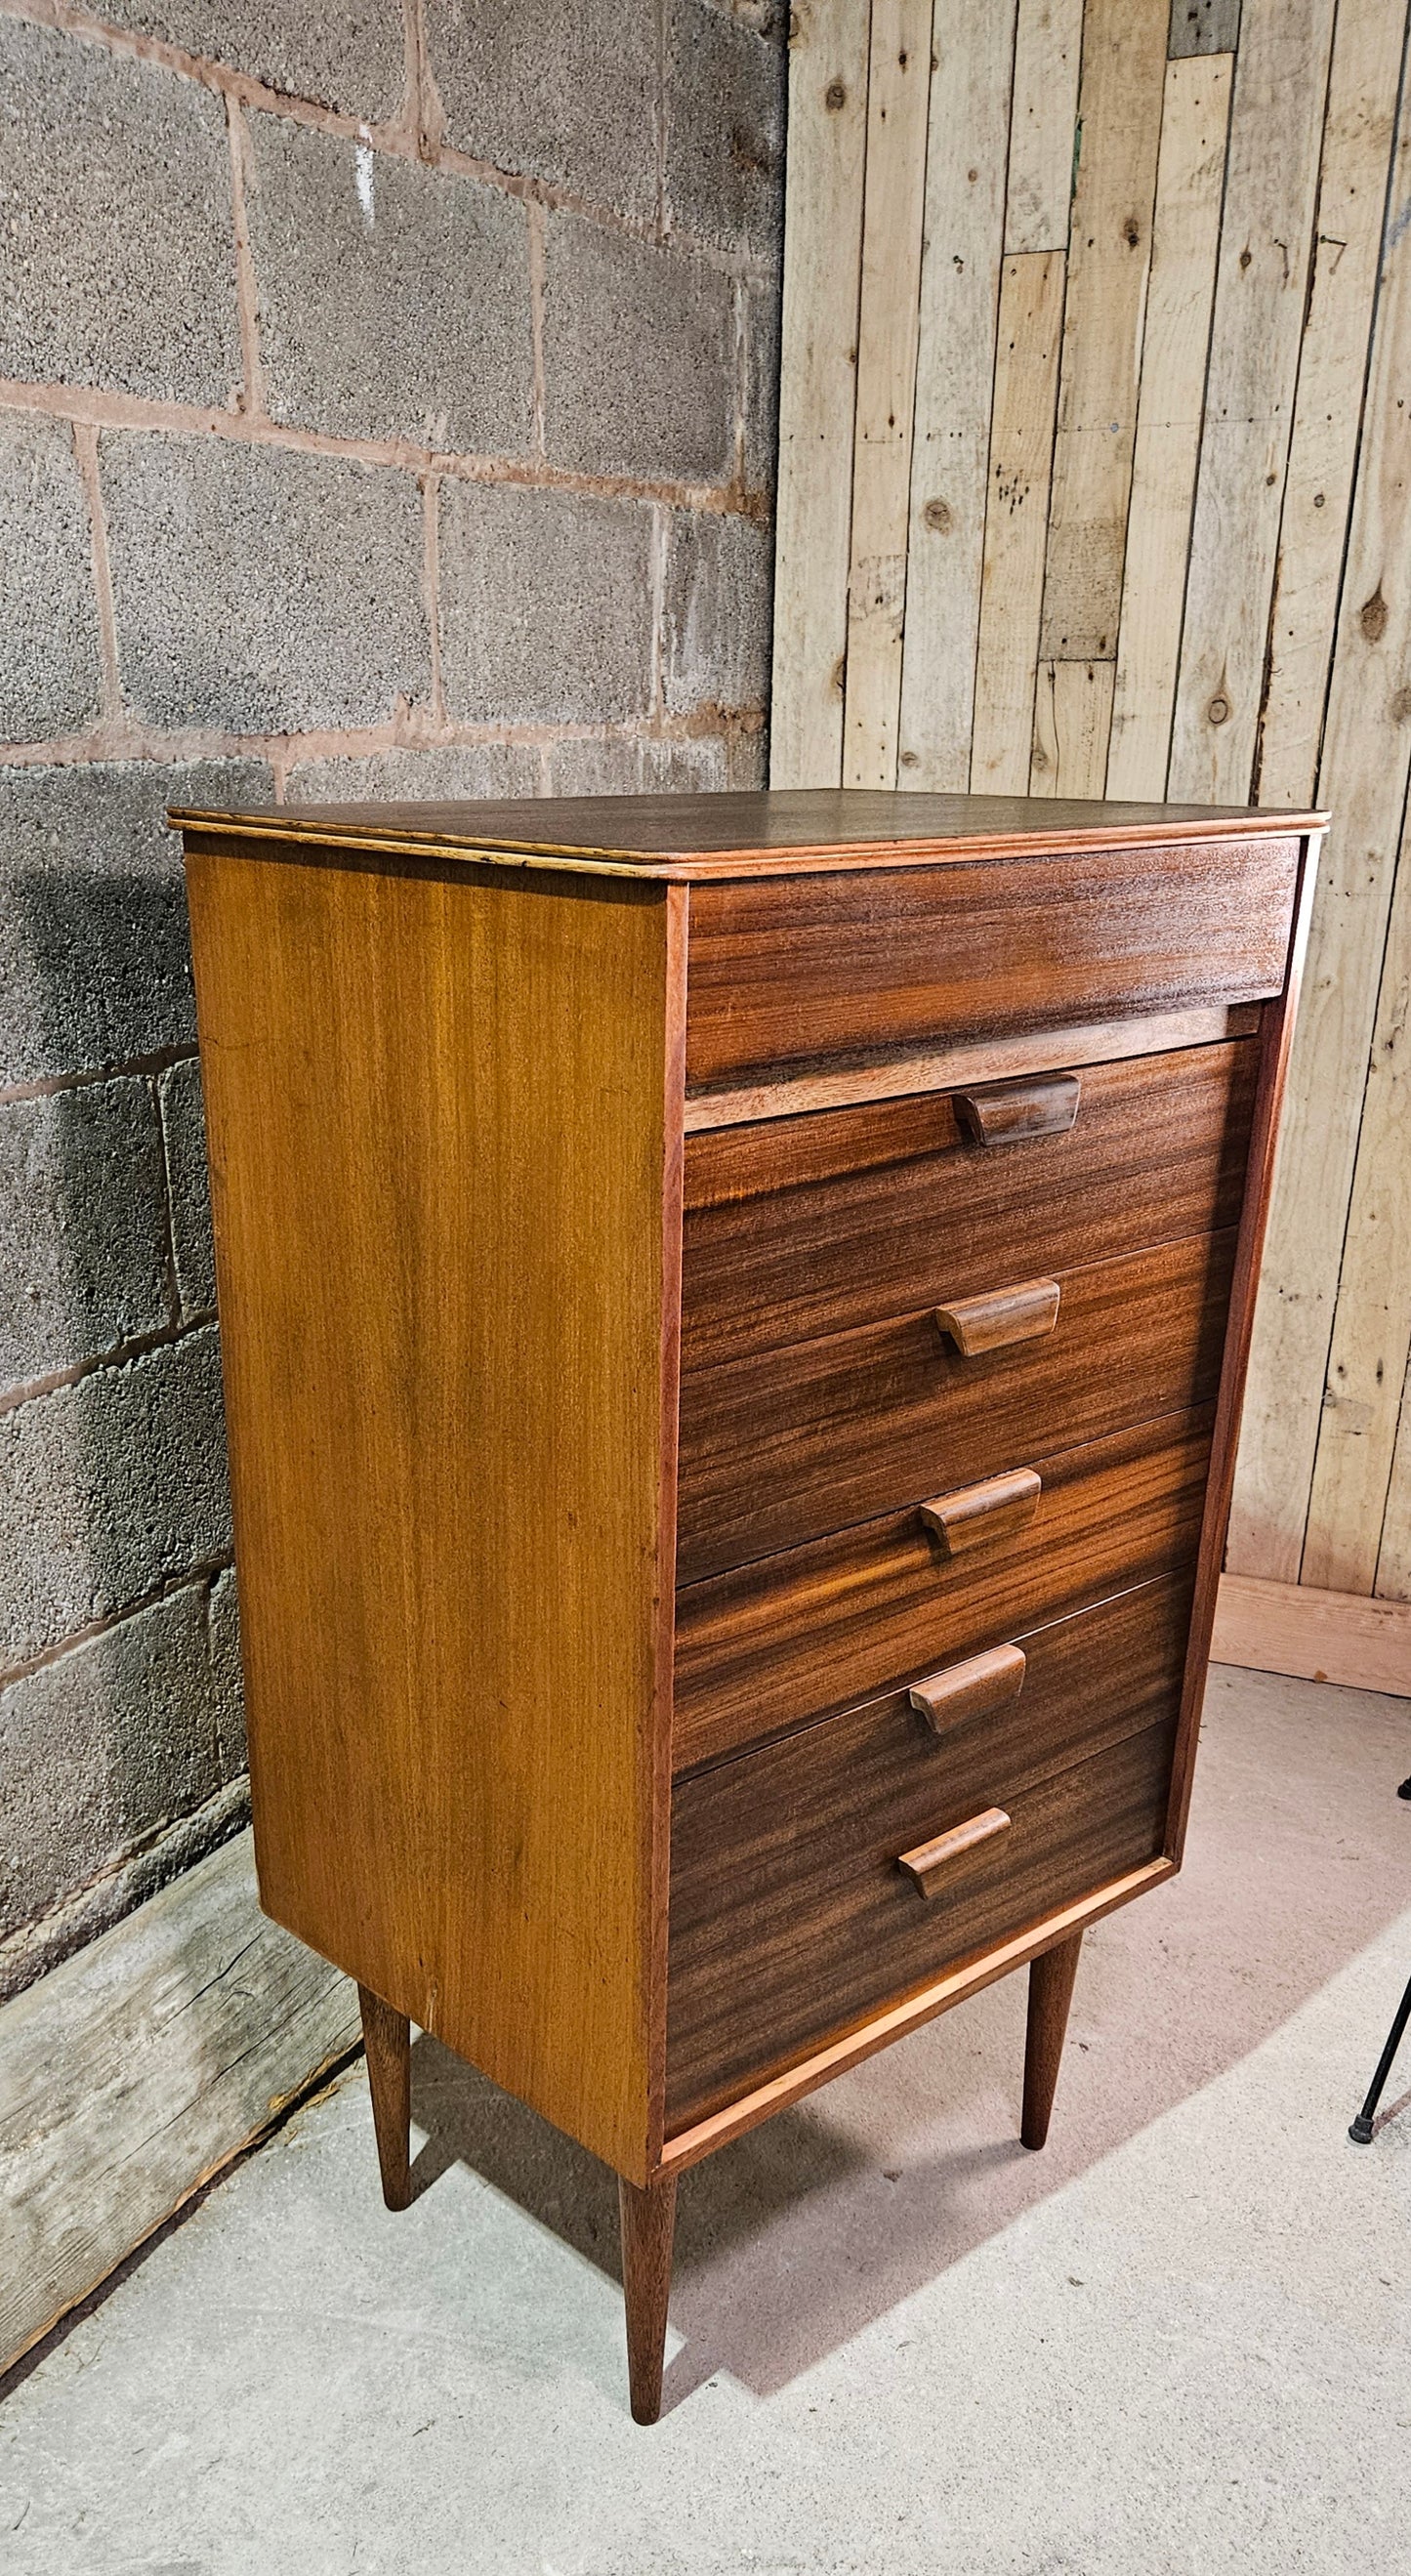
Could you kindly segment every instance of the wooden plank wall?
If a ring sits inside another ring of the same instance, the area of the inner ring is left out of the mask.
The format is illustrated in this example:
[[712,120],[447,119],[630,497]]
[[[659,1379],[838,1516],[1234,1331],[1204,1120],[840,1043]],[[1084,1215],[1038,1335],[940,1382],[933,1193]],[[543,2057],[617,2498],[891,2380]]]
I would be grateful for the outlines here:
[[993,0],[967,9],[921,1],[797,0],[793,15],[771,777],[776,786],[844,784],[1333,807],[1257,1325],[1228,1563],[1248,1578],[1411,1601],[1411,866],[1403,854],[1411,746],[1411,130],[1404,0]]

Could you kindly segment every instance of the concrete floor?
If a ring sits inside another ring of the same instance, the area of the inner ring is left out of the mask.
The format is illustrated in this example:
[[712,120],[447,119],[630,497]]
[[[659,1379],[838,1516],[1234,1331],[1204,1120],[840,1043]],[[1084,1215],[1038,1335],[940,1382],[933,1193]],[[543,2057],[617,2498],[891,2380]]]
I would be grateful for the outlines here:
[[627,2416],[612,2182],[603,2172],[423,2039],[414,2054],[421,2196],[400,2218],[382,2211],[361,2067],[230,2177],[15,2385],[0,2415],[0,2562],[7,2576],[402,2576],[1134,2576],[1336,2576],[1405,2566],[1411,2438],[1411,2062],[1389,2087],[1387,2123],[1369,2150],[1345,2138],[1411,1960],[1411,1809],[1393,1794],[1411,1764],[1411,1704],[1223,1670],[1215,1673],[1186,1874],[1088,1935],[1049,2149],[1030,2157],[1016,2143],[1024,1979],[1010,1979],[693,2172],[682,2184],[665,2419],[648,2433]]

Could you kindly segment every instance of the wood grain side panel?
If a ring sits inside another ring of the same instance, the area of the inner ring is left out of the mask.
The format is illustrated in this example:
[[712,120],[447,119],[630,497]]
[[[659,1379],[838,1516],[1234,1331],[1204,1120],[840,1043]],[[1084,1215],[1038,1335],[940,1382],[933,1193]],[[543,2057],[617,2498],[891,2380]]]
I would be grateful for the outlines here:
[[1019,1279],[1113,1258],[1180,1235],[1203,1234],[1238,1221],[1257,1066],[1257,1046],[1242,1040],[1082,1070],[1078,1119],[1070,1132],[985,1150],[969,1142],[945,1093],[693,1134],[686,1143],[683,1364],[688,1370],[824,1335]]
[[[1036,1641],[1026,1692],[1034,1732],[1027,1746],[947,1755],[894,1700],[843,1717],[681,1784],[674,1799],[672,1929],[668,2009],[668,2122],[674,2128],[704,2116],[885,2003],[1159,1852],[1184,1636],[1183,1601],[1094,1613]],[[897,1863],[909,1847],[963,1825],[992,1804],[1011,1822],[945,1863],[943,1883],[925,1900]],[[1041,1730],[1076,1698],[1087,1704],[1101,1750],[1064,1768],[1043,1768]]]
[[1213,1398],[1218,1389],[1235,1235],[1233,1228],[1211,1238],[1192,1238],[1056,1277],[1060,1293],[1056,1326],[1046,1338],[963,1356],[939,1327],[934,1310],[687,1375],[682,1381],[677,1581],[686,1584],[871,1517],[1108,1435],[1130,1423],[1182,1411]]
[[748,880],[700,886],[694,897],[688,979],[687,1080],[694,1087],[749,1068],[838,1049],[1049,1028],[1071,1021],[1266,998],[1281,989],[1300,847],[1291,839],[1111,848],[1097,858],[1053,855],[935,869],[820,876],[773,889]]
[[664,1237],[669,1237],[667,905],[662,890],[338,869],[194,858],[190,883],[215,1209],[261,1900],[290,1929],[633,2178],[649,2169],[655,2002],[654,1758],[671,1557],[661,1485],[672,1351],[663,1348]]
[[1018,1632],[1187,1565],[1195,1556],[1202,1515],[1213,1408],[1205,1406],[1060,1455],[1030,1460],[1043,1480],[1037,1512],[1025,1529],[949,1560],[914,1511],[894,1514],[681,1590],[677,1600],[674,1760],[678,1771],[720,1757],[872,1693],[913,1680]]
[[1239,1228],[1209,1473],[1165,1847],[1166,1856],[1181,1863],[1210,1647],[1228,1527],[1257,1293],[1272,1193],[1275,1154],[1306,956],[1318,858],[1317,841],[1303,843],[1297,901],[1281,995],[1266,1009],[1260,1037],[1260,1063],[1247,1166],[1245,1200]]

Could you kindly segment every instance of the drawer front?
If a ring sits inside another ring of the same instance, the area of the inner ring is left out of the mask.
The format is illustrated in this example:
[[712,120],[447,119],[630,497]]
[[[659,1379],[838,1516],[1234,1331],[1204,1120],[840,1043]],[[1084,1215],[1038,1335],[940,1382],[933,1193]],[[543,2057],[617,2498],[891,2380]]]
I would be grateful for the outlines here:
[[1300,852],[1297,838],[1259,838],[915,868],[709,884],[692,889],[688,959],[687,1083],[698,1087],[788,1061],[941,1038],[949,1042],[1125,1016],[1271,997],[1282,988]]
[[[1019,1694],[1002,1709],[936,1736],[900,1691],[677,1784],[673,1802],[667,2068],[669,2124],[702,2116],[932,1977],[1157,1855],[1161,1845],[1190,1605],[1188,1582],[1152,1584],[1022,1640],[1027,1662]],[[1009,1824],[938,1866],[932,1895],[923,1899],[898,1857],[997,1809]]]
[[[677,1579],[684,1584],[954,1488],[1103,1437],[1127,1424],[1202,1404],[1217,1392],[1236,1228],[1216,1236],[1186,1240],[1057,1277],[1057,1319],[1042,1337],[963,1354],[934,1311],[691,1373],[681,1384]],[[979,1332],[1005,1330],[1003,1316],[976,1309]]]
[[673,1762],[678,1771],[742,1748],[1140,1583],[1177,1571],[1195,1558],[1203,1510],[1213,1408],[1206,1405],[1049,1458],[1028,1460],[1043,1480],[1037,1508],[1025,1523],[952,1556],[912,1508],[682,1589],[677,1597]]
[[1088,1265],[1176,1237],[1208,1233],[1238,1220],[1257,1068],[1257,1043],[1242,1039],[1082,1069],[1077,1119],[1068,1131],[985,1147],[966,1134],[951,1094],[941,1093],[718,1130],[686,1140],[681,1354],[686,1371],[735,1355],[817,1338],[1009,1281]]

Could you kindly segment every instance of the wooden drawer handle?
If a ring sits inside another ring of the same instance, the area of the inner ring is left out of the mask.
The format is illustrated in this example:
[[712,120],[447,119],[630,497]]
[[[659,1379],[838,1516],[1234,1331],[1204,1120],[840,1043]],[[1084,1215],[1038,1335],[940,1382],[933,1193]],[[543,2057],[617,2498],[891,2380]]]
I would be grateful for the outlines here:
[[1078,1074],[1060,1074],[966,1088],[952,1094],[957,1117],[973,1141],[986,1146],[1066,1133],[1076,1124],[1081,1085]]
[[991,1808],[932,1840],[898,1856],[898,1866],[912,1878],[920,1895],[927,1899],[939,1891],[949,1866],[974,1848],[1009,1829],[1011,1820],[1007,1812],[998,1808]]
[[937,1307],[937,1322],[963,1356],[970,1357],[998,1347],[1044,1338],[1055,1329],[1062,1291],[1057,1281],[1038,1279]]
[[938,1735],[967,1720],[988,1713],[1013,1701],[1021,1693],[1026,1667],[1025,1653],[1015,1645],[1003,1645],[979,1654],[911,1687],[910,1704],[922,1714],[932,1731]]
[[1033,1519],[1042,1489],[1039,1474],[1030,1468],[1006,1473],[919,1505],[921,1519],[951,1556],[1020,1529]]

